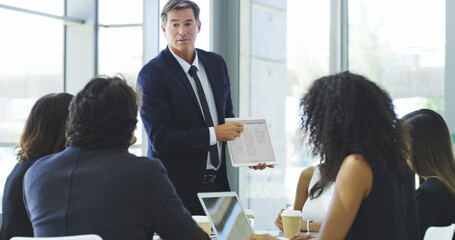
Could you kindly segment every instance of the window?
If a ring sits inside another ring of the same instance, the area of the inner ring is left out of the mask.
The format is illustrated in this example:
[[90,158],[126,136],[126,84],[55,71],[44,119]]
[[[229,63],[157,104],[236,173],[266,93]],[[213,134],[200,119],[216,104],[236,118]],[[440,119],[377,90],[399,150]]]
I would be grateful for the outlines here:
[[298,130],[300,125],[299,106],[300,99],[309,87],[312,82],[316,79],[329,74],[330,36],[330,1],[319,1],[316,3],[310,0],[288,0],[287,33],[287,57],[288,91],[286,95],[286,167],[285,180],[287,205],[292,206],[295,198],[295,192],[300,174],[304,168],[314,163],[309,153],[309,148],[302,144],[302,140]]
[[[23,127],[30,111],[37,98],[49,93],[63,91],[63,24],[59,21],[55,21],[23,13],[0,8],[0,31],[3,35],[0,39],[0,145],[0,190],[3,194],[3,186],[7,176],[16,163],[14,147],[18,144]],[[37,2],[32,0],[24,1],[0,1],[1,4],[15,3],[14,7],[25,7],[36,10],[42,10],[52,14],[63,15],[63,2],[59,0],[50,0]]]
[[[349,67],[351,71],[360,73],[370,78],[388,91],[394,100],[399,117],[421,108],[430,108],[443,115],[444,107],[444,79],[445,57],[445,0],[438,0],[429,2],[421,0],[403,0],[399,1],[385,0],[366,1],[358,0],[349,0]],[[406,17],[402,14],[406,12]]]
[[[130,86],[135,88],[138,73],[142,66],[142,0],[126,1],[114,0],[99,0],[99,18],[100,26],[99,31],[98,54],[98,74],[112,76],[119,73],[125,77]],[[135,132],[137,139],[136,143],[130,147],[130,152],[140,156],[146,155],[143,146],[142,123],[138,115],[138,123]]]
[[[249,38],[246,44],[249,44],[248,77],[240,80],[240,88],[248,88],[247,98],[240,98],[240,108],[247,104],[246,111],[241,111],[243,117],[252,116],[262,116],[267,118],[276,155],[280,162],[274,170],[256,171],[240,169],[240,196],[244,205],[255,210],[257,228],[263,230],[275,230],[273,220],[281,208],[292,207],[297,182],[302,169],[314,163],[307,147],[301,144],[301,138],[296,135],[299,123],[298,114],[299,99],[314,80],[329,73],[330,63],[336,56],[330,56],[330,39],[338,35],[334,32],[330,32],[331,1],[290,0],[282,1],[254,0],[247,6],[250,20],[248,27]],[[439,0],[430,3],[422,0],[378,1],[349,0],[348,19],[348,65],[350,71],[365,75],[390,92],[395,102],[397,112],[399,116],[422,107],[434,109],[442,114],[444,109],[445,29],[445,0]]]
[[129,1],[117,0],[99,0],[99,20],[100,24],[107,25],[114,25],[135,24],[142,23],[142,6],[143,0],[133,0]]
[[48,14],[58,15],[59,16],[63,15],[64,1],[60,0],[42,0],[38,1],[28,0],[0,0],[0,4],[8,5],[8,6],[30,10]]
[[[262,171],[254,171],[247,169],[240,169],[240,196],[245,207],[253,209],[255,213],[255,224],[257,229],[266,230],[275,230],[274,220],[281,208],[292,207],[294,201],[295,191],[299,176],[304,167],[313,163],[308,153],[308,149],[301,146],[301,140],[297,133],[299,121],[298,111],[299,99],[314,79],[329,73],[330,1],[291,0],[285,1],[264,1],[252,1],[250,8],[250,21],[249,30],[249,47],[250,53],[247,62],[250,66],[247,70],[249,79],[241,78],[240,88],[249,88],[248,99],[240,99],[240,110],[243,117],[255,117],[259,116],[267,118],[275,154],[279,163],[275,168]],[[247,87],[243,81],[249,81]],[[241,38],[241,45],[245,41]],[[241,110],[247,107],[248,111]]]

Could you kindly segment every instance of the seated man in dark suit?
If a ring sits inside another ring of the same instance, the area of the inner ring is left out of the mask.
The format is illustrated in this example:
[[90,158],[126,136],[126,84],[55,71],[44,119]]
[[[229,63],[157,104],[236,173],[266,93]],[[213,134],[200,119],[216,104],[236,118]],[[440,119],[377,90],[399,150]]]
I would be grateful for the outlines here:
[[39,159],[27,172],[24,179],[24,199],[33,228],[35,237],[61,236],[93,233],[99,235],[104,239],[152,239],[155,232],[165,239],[210,239],[193,220],[188,210],[184,208],[160,161],[145,157],[138,157],[127,152],[137,122],[138,100],[134,90],[118,77],[95,77],[74,98],[70,105],[69,123],[67,131],[67,149],[62,152]]

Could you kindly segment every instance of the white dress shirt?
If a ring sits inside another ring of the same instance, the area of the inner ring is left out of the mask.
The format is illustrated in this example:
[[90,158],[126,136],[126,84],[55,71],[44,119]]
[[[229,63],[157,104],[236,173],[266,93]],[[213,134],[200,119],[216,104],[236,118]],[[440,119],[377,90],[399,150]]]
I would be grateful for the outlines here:
[[[198,70],[197,74],[200,80],[206,99],[213,122],[214,126],[216,126],[219,124],[218,119],[216,105],[214,96],[204,67],[202,63],[199,63],[198,56],[196,49],[195,50],[195,58],[192,64],[190,64],[176,54],[169,48],[170,51],[176,59],[186,74],[192,87],[197,99],[202,112],[203,112],[202,107],[200,103],[199,94],[197,93],[197,89],[196,84],[193,78],[189,75],[189,70],[192,65],[196,66]],[[218,166],[212,166],[210,159],[210,154],[208,154],[207,159],[207,164],[206,169],[211,169],[218,170],[221,164],[221,144],[216,140],[216,136],[215,132],[214,127],[209,127],[210,139],[210,145],[218,144],[217,145],[220,161]]]

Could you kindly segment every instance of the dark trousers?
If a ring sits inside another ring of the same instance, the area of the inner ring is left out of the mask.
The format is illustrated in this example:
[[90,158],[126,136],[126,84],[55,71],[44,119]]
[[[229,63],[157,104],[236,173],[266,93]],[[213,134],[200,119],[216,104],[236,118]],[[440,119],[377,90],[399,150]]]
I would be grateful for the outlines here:
[[[222,171],[215,172],[213,171],[208,170],[206,174],[211,174],[216,173],[217,175],[214,181],[209,183],[202,183],[202,188],[200,192],[218,192],[231,191],[230,188],[228,180],[226,174]],[[195,195],[197,202],[197,203],[187,210],[191,210],[190,211],[192,215],[206,215],[199,201]]]

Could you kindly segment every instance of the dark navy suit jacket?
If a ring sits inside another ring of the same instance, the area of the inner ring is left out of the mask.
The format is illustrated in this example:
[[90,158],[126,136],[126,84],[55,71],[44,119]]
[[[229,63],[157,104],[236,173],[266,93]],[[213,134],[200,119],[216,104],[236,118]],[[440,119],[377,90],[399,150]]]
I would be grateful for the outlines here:
[[24,199],[30,219],[33,225],[35,237],[43,237],[62,236],[82,234],[98,234],[104,239],[133,240],[152,239],[155,231],[164,239],[196,239],[200,229],[192,219],[191,214],[183,206],[167,176],[164,168],[159,160],[142,157],[137,157],[124,150],[116,149],[110,149],[92,150],[71,146],[62,152],[41,158],[33,164],[24,176]]
[[[160,159],[167,169],[168,174],[184,204],[193,214],[201,214],[201,208],[196,193],[202,191],[203,187],[202,179],[205,173],[209,143],[209,131],[205,121],[194,91],[185,73],[168,48],[166,48],[144,66],[138,76],[137,84],[143,94],[143,105],[140,112],[144,127],[149,138],[149,144],[148,155]],[[225,117],[234,117],[231,97],[230,82],[226,66],[222,57],[217,54],[197,49],[199,61],[203,64],[214,95],[216,105],[219,124],[225,123]],[[223,179],[217,179],[224,181],[226,187],[222,189],[212,189],[216,191],[230,191],[226,173],[225,146],[223,142],[222,153],[222,164],[219,171]]]
[[2,225],[0,235],[0,240],[8,240],[15,236],[24,236],[33,237],[33,230],[32,225],[28,217],[23,201],[23,193],[22,188],[24,175],[29,168],[38,158],[29,158],[19,163],[18,162],[7,178],[4,189],[2,207]]

